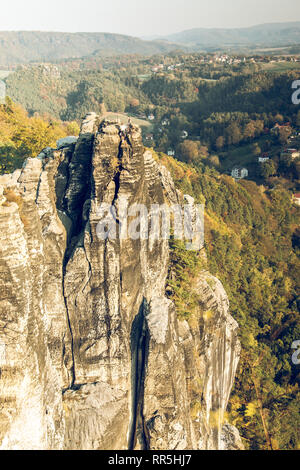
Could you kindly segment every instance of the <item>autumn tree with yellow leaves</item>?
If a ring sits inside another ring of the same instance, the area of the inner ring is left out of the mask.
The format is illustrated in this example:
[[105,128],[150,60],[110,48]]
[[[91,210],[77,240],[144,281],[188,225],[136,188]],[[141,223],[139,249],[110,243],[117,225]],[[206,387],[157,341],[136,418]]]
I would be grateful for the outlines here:
[[50,119],[46,120],[38,116],[29,117],[27,112],[20,106],[14,103],[7,97],[5,105],[0,105],[0,174],[9,173],[21,167],[26,158],[37,156],[43,149],[49,146],[55,148],[57,140],[68,135],[76,135],[79,131],[79,127],[76,122],[64,123],[57,120]]

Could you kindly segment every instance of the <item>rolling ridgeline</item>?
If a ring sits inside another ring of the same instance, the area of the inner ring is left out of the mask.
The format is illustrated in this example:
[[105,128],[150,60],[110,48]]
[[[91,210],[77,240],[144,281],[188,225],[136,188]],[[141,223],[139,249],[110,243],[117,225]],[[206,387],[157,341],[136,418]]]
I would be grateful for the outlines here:
[[161,53],[167,53],[178,50],[189,51],[223,50],[227,48],[238,50],[254,49],[260,47],[273,47],[292,46],[300,44],[300,22],[295,22],[286,23],[258,25],[250,28],[223,29],[217,28],[199,28],[159,37],[155,40],[149,41],[134,37],[124,35],[105,33],[75,33],[28,31],[0,31],[0,66],[8,66],[33,62],[52,61],[63,59],[97,55],[106,56],[129,54],[138,54],[144,56],[149,56]]

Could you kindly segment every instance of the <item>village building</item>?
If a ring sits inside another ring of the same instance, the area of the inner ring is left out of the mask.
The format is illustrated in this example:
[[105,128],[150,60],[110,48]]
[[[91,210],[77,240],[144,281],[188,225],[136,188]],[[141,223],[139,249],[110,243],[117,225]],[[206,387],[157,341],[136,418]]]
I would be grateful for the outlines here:
[[292,201],[295,205],[300,206],[300,193],[297,193],[293,195]]
[[300,157],[300,151],[296,149],[288,148],[290,149],[286,149],[281,152],[281,158],[287,158],[287,157],[293,160]]
[[271,129],[271,133],[277,135],[278,135],[280,130],[283,129],[289,129],[291,128],[291,124],[290,123],[286,123],[281,125],[277,123],[276,123],[274,127],[272,128]]
[[164,69],[164,65],[162,64],[158,64],[160,65],[155,66],[152,68],[152,72],[156,73],[163,70]]
[[168,149],[167,154],[169,156],[175,156],[175,150],[171,149]]
[[262,155],[258,157],[258,161],[259,163],[263,163],[270,160],[270,158],[268,154],[262,154]]

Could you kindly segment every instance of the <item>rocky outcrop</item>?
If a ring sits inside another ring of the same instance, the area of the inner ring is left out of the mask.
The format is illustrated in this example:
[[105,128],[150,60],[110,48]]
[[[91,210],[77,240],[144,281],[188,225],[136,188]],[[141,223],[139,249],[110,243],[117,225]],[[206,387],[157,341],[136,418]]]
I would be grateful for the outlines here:
[[[238,326],[230,316],[227,296],[220,282],[205,271],[199,273],[197,289],[199,296],[199,314],[188,321],[179,321],[173,304],[165,295],[169,264],[169,240],[127,237],[123,235],[104,239],[99,236],[100,205],[105,203],[118,209],[127,205],[180,204],[185,199],[175,188],[168,171],[153,159],[151,152],[143,150],[140,129],[130,124],[125,131],[115,122],[102,121],[93,113],[84,119],[79,139],[60,143],[59,150],[45,149],[38,158],[28,160],[21,171],[0,177],[0,402],[0,448],[8,449],[223,449],[234,431],[222,425],[239,357]],[[123,220],[117,220],[117,227],[124,227]]]
[[222,429],[220,450],[235,450],[239,451],[244,450],[244,446],[242,442],[242,440],[236,427],[233,426],[228,424],[224,424]]

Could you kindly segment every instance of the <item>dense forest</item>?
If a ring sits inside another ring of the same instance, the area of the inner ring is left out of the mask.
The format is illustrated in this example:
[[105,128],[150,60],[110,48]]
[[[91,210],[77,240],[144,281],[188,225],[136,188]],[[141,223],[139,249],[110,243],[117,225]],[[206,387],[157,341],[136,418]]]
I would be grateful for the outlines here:
[[96,54],[102,56],[132,53],[147,55],[171,51],[179,47],[174,44],[168,43],[164,41],[144,41],[138,38],[119,34],[101,33],[69,33],[55,32],[33,31],[2,31],[0,34],[0,66],[8,66],[33,62],[48,61],[71,57],[78,57]]
[[300,28],[300,21],[296,22],[265,24],[242,28],[195,28],[166,36],[164,38],[176,43],[185,44],[203,50],[203,48],[209,49],[218,48],[224,49],[232,47],[234,49],[240,48],[245,49],[247,46],[252,48],[256,45],[261,48],[262,43],[266,47],[293,44],[299,43],[300,37],[299,26]]
[[45,148],[49,146],[56,149],[56,141],[61,138],[71,135],[75,135],[79,133],[79,128],[77,122],[60,122],[53,119],[49,120],[45,120],[39,117],[29,117],[26,111],[18,105],[17,105],[7,98],[6,104],[0,105],[0,174],[13,172],[16,168],[21,168],[25,159],[35,157]]

